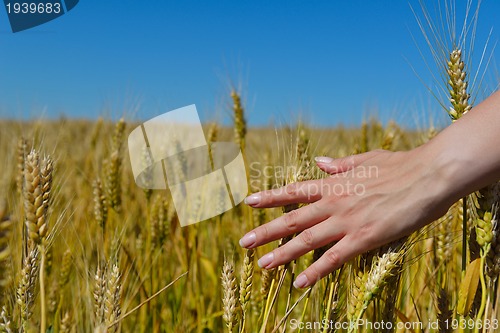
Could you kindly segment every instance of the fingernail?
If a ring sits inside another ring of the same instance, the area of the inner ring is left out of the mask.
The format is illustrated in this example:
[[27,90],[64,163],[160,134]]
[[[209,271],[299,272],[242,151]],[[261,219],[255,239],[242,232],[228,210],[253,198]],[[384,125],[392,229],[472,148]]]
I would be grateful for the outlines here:
[[248,205],[255,205],[260,203],[261,199],[261,195],[260,193],[256,193],[249,196],[244,199],[244,203]]
[[295,288],[303,288],[307,286],[308,284],[308,279],[306,275],[304,274],[300,274],[294,282],[293,284]]
[[254,244],[256,241],[256,236],[255,232],[250,232],[243,236],[239,241],[240,246],[245,248],[250,246]]
[[264,268],[271,264],[274,259],[274,253],[272,252],[270,252],[259,259],[258,262],[259,267]]
[[318,156],[320,157],[315,157],[315,161],[318,163],[325,163],[327,164],[333,162],[333,158],[322,156]]

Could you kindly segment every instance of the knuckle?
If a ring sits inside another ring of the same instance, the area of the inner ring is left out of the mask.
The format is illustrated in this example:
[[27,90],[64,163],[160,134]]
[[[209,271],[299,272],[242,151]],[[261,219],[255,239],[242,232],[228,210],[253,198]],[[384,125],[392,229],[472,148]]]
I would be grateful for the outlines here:
[[287,230],[291,231],[295,231],[297,228],[297,224],[298,214],[299,214],[298,210],[293,210],[283,215],[283,221],[285,226]]
[[335,181],[328,179],[328,181],[324,181],[322,185],[322,193],[323,197],[325,197],[329,200],[335,200],[335,196],[333,195],[335,186]]
[[340,172],[344,172],[348,170],[353,167],[353,160],[351,156],[347,157],[344,157],[339,160],[338,164],[338,168]]
[[304,272],[308,278],[308,280],[312,282],[312,281],[316,282],[318,281],[323,277],[318,269],[317,265],[313,264]]
[[297,184],[293,183],[288,185],[285,187],[285,193],[290,196],[296,196],[298,191],[298,189]]
[[269,236],[269,228],[267,224],[263,224],[265,225],[262,225],[255,230],[257,237],[257,242],[266,242]]
[[357,232],[359,239],[363,240],[364,243],[369,243],[373,241],[374,234],[373,232],[373,228],[370,224],[366,224],[362,226],[361,226]]
[[308,200],[314,200],[314,199],[322,196],[323,183],[323,180],[308,182],[306,187],[303,190],[308,192],[300,193],[307,197]]
[[314,243],[314,237],[312,232],[310,229],[306,229],[300,233],[299,237],[303,244],[308,248],[312,247]]
[[330,267],[335,268],[339,267],[341,263],[340,259],[336,251],[335,251],[331,249],[324,253],[324,258],[327,263],[328,263]]
[[273,191],[266,191],[262,193],[261,205],[273,205],[275,202],[275,197],[276,193]]
[[280,264],[288,261],[287,256],[287,252],[285,247],[283,246],[279,246],[281,247],[278,247],[273,251],[274,255],[274,259],[276,263]]
[[306,208],[310,209],[310,211],[309,215],[314,216],[321,216],[325,215],[325,212],[324,207],[322,204],[322,203],[317,202],[312,204],[311,204]]

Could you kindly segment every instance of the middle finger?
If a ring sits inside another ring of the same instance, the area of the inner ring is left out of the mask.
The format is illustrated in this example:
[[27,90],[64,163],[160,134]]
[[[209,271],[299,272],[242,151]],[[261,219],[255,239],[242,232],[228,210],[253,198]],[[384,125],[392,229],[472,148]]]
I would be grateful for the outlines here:
[[304,230],[328,218],[329,214],[322,203],[320,201],[292,211],[281,216],[268,223],[262,225],[247,233],[239,242],[240,246],[247,248],[253,248]]

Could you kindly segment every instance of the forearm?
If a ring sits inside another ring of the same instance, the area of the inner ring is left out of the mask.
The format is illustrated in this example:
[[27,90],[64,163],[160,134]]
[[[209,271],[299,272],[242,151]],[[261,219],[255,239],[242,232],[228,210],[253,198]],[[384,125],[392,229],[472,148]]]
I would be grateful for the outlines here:
[[453,124],[444,130],[432,140],[422,147],[423,151],[433,170],[445,179],[447,200],[453,201],[500,179],[500,91],[497,91]]

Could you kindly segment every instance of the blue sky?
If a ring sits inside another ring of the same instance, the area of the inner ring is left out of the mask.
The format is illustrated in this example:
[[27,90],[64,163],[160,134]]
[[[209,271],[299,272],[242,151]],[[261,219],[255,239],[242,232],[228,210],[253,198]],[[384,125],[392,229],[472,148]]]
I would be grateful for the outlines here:
[[[204,120],[228,120],[228,93],[230,84],[242,85],[250,124],[257,125],[289,123],[301,116],[315,125],[358,124],[367,113],[376,113],[383,119],[391,118],[410,125],[420,122],[423,114],[432,114],[435,119],[444,114],[412,70],[409,62],[429,85],[433,82],[411,37],[413,32],[421,46],[425,46],[408,1],[306,1],[286,0],[226,1],[104,1],[82,0],[73,10],[59,18],[41,26],[15,34],[11,32],[5,10],[0,7],[0,117],[28,118],[65,116],[92,118],[102,115],[117,117],[124,113],[129,117],[146,119],[173,109],[195,103]],[[477,42],[483,41],[493,26],[492,42],[498,39],[497,31],[500,20],[500,1],[484,0],[481,9]],[[463,0],[458,0],[458,10],[463,10]],[[409,1],[417,8],[418,1]]]

